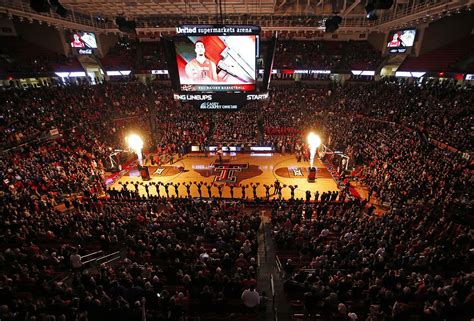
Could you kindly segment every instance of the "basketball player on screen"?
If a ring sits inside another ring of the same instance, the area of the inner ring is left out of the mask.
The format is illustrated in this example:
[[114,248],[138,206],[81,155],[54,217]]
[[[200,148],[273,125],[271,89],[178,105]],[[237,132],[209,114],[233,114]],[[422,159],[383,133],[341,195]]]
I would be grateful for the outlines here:
[[203,41],[196,41],[195,46],[196,58],[195,58],[188,62],[185,68],[186,75],[191,79],[197,82],[203,83],[208,82],[217,82],[218,80],[217,71],[215,63],[213,62],[205,56],[205,47]]
[[83,48],[84,46],[84,44],[80,38],[81,37],[77,34],[75,34],[73,35],[74,39],[71,43],[71,46],[74,48]]
[[388,43],[387,47],[400,47],[401,43],[401,41],[399,39],[399,35],[400,34],[397,33],[393,34],[393,36],[392,40]]

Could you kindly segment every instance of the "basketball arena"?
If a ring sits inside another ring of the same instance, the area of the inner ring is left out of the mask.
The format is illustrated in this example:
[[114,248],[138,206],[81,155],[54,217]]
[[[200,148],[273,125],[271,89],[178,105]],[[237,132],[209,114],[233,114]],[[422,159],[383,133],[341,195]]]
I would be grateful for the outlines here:
[[0,321],[474,321],[473,180],[474,0],[162,0],[0,0],[0,295]]

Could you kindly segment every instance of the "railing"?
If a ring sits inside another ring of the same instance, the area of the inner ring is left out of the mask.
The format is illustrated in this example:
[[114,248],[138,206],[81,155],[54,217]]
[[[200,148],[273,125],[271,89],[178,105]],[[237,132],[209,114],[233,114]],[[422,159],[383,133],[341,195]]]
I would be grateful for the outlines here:
[[98,254],[100,254],[104,251],[100,250],[98,251],[96,251],[83,256],[81,256],[81,260],[95,255]]
[[272,296],[272,310],[274,318],[274,321],[278,321],[278,312],[277,307],[275,303],[275,297],[276,299],[275,290],[273,274],[271,274],[270,281]]
[[[350,29],[380,27],[389,27],[394,24],[413,21],[418,18],[426,18],[426,14],[433,15],[441,14],[447,10],[454,10],[464,6],[465,2],[457,0],[411,0],[406,5],[400,8],[396,4],[389,10],[381,11],[381,17],[376,21],[369,21],[363,13],[354,13],[345,17],[340,25],[340,29]],[[41,20],[56,25],[69,28],[80,28],[87,31],[101,30],[111,32],[119,32],[113,21],[99,22],[90,14],[78,12],[69,7],[70,14],[64,18],[52,12],[44,13],[38,13],[31,9],[29,1],[23,0],[19,1],[5,0],[0,0],[0,12],[11,15],[15,15],[29,19]],[[232,24],[252,23],[261,25],[263,31],[290,31],[294,29],[301,31],[323,31],[322,20],[332,14],[323,12],[317,16],[311,17],[296,15],[291,16],[266,14],[251,15],[243,21],[241,15],[227,15],[227,23]],[[215,23],[215,15],[204,15],[200,14],[187,17],[172,15],[163,15],[158,18],[137,18],[137,31],[148,32],[169,32],[174,33],[175,24],[186,23]]]
[[[50,283],[56,281],[61,283],[66,281],[66,280],[70,278],[70,273],[69,273],[66,271],[61,271],[55,276],[51,279],[46,282]],[[81,256],[81,260],[86,258],[93,257],[104,252],[101,250],[100,250]],[[82,263],[84,265],[83,266],[89,263],[99,259],[100,258],[95,258],[91,259]]]
[[[17,15],[23,18],[40,20],[57,25],[68,27],[81,27],[81,29],[87,29],[91,30],[100,29],[104,29],[108,26],[104,23],[100,23],[93,19],[92,15],[73,11],[69,8],[68,8],[71,12],[65,18],[51,12],[43,13],[39,13],[31,9],[29,1],[20,0],[22,1],[0,0],[0,12],[6,13],[10,15]],[[90,28],[82,28],[85,26]]]
[[282,269],[283,269],[280,259],[278,255],[276,255],[276,263],[277,269],[280,274],[282,273]]
[[[397,23],[397,21],[404,18],[408,18],[406,22],[413,21],[417,19],[428,19],[428,16],[434,16],[440,14],[447,10],[452,10],[463,7],[462,1],[448,0],[421,0],[419,1],[415,1],[411,4],[399,9],[395,6],[392,10],[383,12],[377,23],[378,26],[383,26],[384,24],[388,24]],[[409,17],[412,16],[412,19]]]
[[[98,258],[93,258],[82,263],[85,265],[93,262],[94,263],[96,264],[100,262],[105,263],[107,264],[116,260],[120,258],[120,251],[117,251],[100,257]],[[99,251],[95,253],[102,253],[102,251]],[[87,256],[90,256],[94,253],[92,253]],[[107,261],[103,262],[101,262],[105,260]]]

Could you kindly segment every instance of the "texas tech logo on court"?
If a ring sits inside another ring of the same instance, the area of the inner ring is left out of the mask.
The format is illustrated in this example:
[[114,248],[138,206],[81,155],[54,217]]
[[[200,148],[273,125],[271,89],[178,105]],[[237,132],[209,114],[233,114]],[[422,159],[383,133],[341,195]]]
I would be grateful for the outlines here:
[[219,183],[237,183],[237,178],[235,175],[236,172],[241,172],[245,169],[248,169],[248,163],[244,164],[244,163],[239,164],[229,163],[223,163],[215,162],[211,165],[214,167],[215,178],[214,176],[214,182]]

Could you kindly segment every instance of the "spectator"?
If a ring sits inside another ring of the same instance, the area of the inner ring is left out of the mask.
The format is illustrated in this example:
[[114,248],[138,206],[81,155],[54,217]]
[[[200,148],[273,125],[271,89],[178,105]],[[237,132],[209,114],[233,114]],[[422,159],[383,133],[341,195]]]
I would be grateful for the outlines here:
[[250,288],[244,290],[241,297],[243,302],[244,306],[249,309],[252,310],[257,307],[260,303],[260,296],[258,292],[256,291],[255,286],[251,285]]

